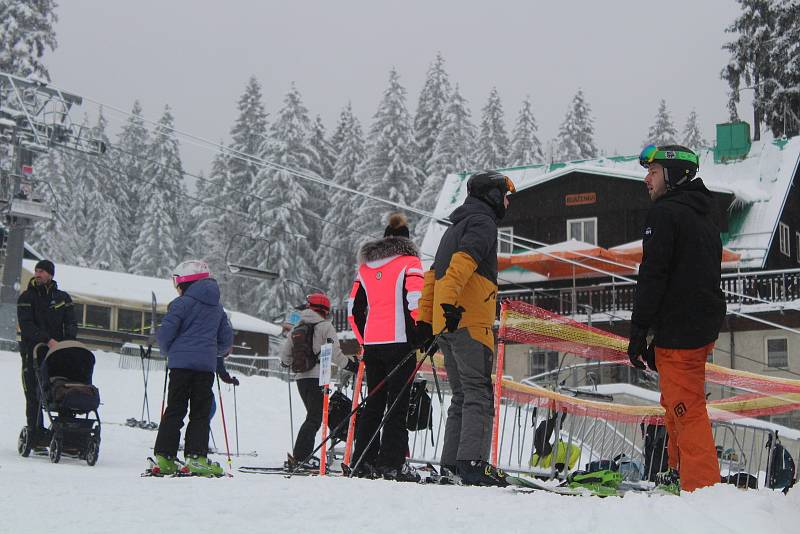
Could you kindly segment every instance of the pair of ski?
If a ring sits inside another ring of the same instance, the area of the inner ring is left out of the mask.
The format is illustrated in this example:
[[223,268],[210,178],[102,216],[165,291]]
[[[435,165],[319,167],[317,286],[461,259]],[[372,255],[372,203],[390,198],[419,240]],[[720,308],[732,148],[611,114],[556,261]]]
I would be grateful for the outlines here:
[[178,471],[172,474],[166,474],[162,473],[160,468],[157,463],[152,457],[148,457],[147,460],[148,466],[140,476],[142,477],[171,478],[196,477],[203,478],[215,478],[232,477],[233,475],[229,473],[225,473],[221,476],[207,475],[203,475],[191,472],[186,464],[177,459],[175,460],[179,467]]
[[623,482],[616,487],[600,485],[582,486],[571,487],[565,482],[556,485],[548,484],[543,481],[529,477],[507,475],[506,480],[512,489],[519,492],[528,492],[545,491],[561,495],[572,496],[582,496],[605,497],[614,496],[621,497],[630,492],[652,495],[674,495],[673,493],[655,488],[650,488],[637,483]]

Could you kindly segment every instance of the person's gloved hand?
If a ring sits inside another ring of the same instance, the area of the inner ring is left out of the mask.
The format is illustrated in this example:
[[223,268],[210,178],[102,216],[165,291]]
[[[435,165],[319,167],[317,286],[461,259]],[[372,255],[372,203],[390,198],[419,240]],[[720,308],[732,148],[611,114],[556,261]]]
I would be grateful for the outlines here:
[[224,373],[226,374],[219,374],[219,377],[221,381],[227,384],[231,384],[235,386],[239,386],[239,382],[238,378],[232,376],[228,373]]
[[640,326],[635,323],[631,323],[631,327],[628,350],[628,354],[631,364],[636,368],[644,370],[646,367],[644,358],[646,358],[647,346],[647,340],[646,338],[648,329]]
[[427,350],[434,338],[432,326],[431,324],[423,321],[416,322],[415,337],[415,347],[423,350]]
[[350,358],[352,359],[348,359],[348,361],[344,369],[349,372],[354,374],[357,373],[358,369],[358,361],[354,358]]
[[645,360],[649,369],[657,372],[656,362],[655,347],[652,342],[647,348],[645,354]]
[[446,303],[442,303],[441,306],[443,310],[445,319],[446,330],[451,333],[455,332],[458,328],[462,315],[465,310],[461,305],[457,307],[451,304]]

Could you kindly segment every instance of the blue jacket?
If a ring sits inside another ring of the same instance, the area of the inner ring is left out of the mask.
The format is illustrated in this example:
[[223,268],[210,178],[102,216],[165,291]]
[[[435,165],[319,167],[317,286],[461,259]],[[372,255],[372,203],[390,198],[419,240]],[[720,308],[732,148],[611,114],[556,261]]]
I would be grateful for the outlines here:
[[202,279],[191,284],[183,295],[172,301],[157,333],[157,339],[161,352],[167,354],[169,369],[176,368],[213,372],[217,369],[217,357],[227,352],[233,344],[233,331],[226,314],[220,302],[220,292],[216,281],[212,279]]

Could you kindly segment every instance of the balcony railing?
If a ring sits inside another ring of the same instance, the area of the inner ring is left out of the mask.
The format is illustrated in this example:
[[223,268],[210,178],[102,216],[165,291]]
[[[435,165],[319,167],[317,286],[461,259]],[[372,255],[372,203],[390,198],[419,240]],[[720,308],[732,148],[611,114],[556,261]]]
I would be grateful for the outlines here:
[[[619,311],[632,311],[635,297],[635,284],[628,282],[613,283],[609,282],[588,286],[545,288],[532,288],[528,290],[500,291],[500,297],[527,302],[562,315],[607,313],[612,315]],[[728,304],[770,304],[779,309],[781,304],[800,300],[800,269],[723,274],[721,286]],[[333,309],[332,319],[337,331],[350,330],[346,309]]]

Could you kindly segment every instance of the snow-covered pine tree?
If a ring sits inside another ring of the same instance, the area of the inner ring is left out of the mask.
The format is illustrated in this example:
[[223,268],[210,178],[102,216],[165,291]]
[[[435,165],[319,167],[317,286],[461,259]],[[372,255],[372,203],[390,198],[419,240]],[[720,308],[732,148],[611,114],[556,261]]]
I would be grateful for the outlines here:
[[131,112],[118,137],[117,143],[111,146],[112,165],[120,172],[116,175],[117,192],[115,194],[119,208],[117,215],[122,232],[122,240],[121,249],[123,266],[126,270],[130,267],[132,254],[136,244],[141,217],[140,211],[143,207],[141,199],[147,198],[150,187],[146,182],[147,178],[144,173],[145,162],[143,158],[146,154],[149,141],[148,131],[142,115],[142,107],[137,99],[133,105]]
[[414,123],[415,140],[417,152],[416,166],[422,171],[424,176],[428,176],[430,172],[431,159],[433,155],[436,138],[443,125],[445,114],[451,91],[449,79],[444,67],[445,61],[440,51],[429,67],[424,84],[419,97]]
[[509,157],[511,165],[526,165],[544,162],[544,156],[541,143],[537,136],[538,127],[533,112],[529,94],[524,100],[522,104],[515,128],[511,145],[511,152]]
[[[117,203],[124,194],[120,185],[124,178],[119,169],[113,166],[113,155],[109,153],[87,158],[93,188],[89,193],[89,204],[87,212],[88,225],[86,236],[92,247],[85,257],[91,266],[120,272],[124,267],[124,234],[118,217],[124,206]],[[92,131],[92,137],[109,146],[109,141],[106,131],[107,123],[101,106],[98,116],[98,120]]]
[[54,211],[53,218],[36,223],[29,239],[36,249],[55,262],[73,265],[80,265],[84,263],[81,256],[83,249],[80,234],[71,215],[74,201],[73,195],[75,162],[72,153],[56,149],[52,149],[35,161],[35,176],[49,183],[52,189],[44,188],[45,200]]
[[690,113],[683,131],[683,136],[682,145],[690,148],[695,151],[708,145],[707,141],[703,137],[700,129],[698,117],[696,111],[693,109]]
[[[425,184],[415,204],[419,208],[426,211],[433,211],[439,196],[445,177],[450,173],[466,171],[474,167],[476,129],[471,119],[471,113],[467,102],[461,94],[457,84],[452,93],[446,110],[444,124],[438,133],[430,166],[430,171]],[[412,231],[418,241],[422,239],[431,221],[423,219]]]
[[0,0],[0,71],[22,77],[35,76],[50,80],[48,69],[41,62],[46,49],[55,50],[57,43],[54,27],[57,17],[55,10],[57,6],[55,0]]
[[[268,129],[267,114],[264,107],[262,89],[257,79],[253,75],[248,81],[244,91],[237,104],[238,115],[230,133],[232,141],[227,149],[231,156],[226,159],[225,181],[215,197],[215,204],[228,207],[232,210],[217,214],[222,219],[221,224],[225,232],[223,237],[226,244],[232,240],[236,234],[247,234],[250,230],[250,221],[235,213],[249,213],[253,200],[252,192],[256,189],[256,178],[262,166],[256,159],[263,157],[268,137]],[[252,282],[236,275],[224,278],[224,296],[234,309],[245,311],[250,304],[245,295]],[[239,240],[231,250],[231,255],[238,259],[244,258],[248,252],[246,241]]]
[[[307,181],[297,177],[284,170],[264,167],[256,178],[256,197],[250,209],[251,218],[257,222],[251,223],[250,235],[266,235],[272,243],[268,266],[265,248],[258,249],[246,257],[251,264],[278,271],[283,279],[290,279],[305,285],[319,286],[315,277],[315,252],[312,229],[313,218],[309,217]],[[284,99],[283,105],[270,129],[270,136],[265,155],[266,159],[285,168],[310,173],[316,155],[308,144],[308,136],[311,123],[297,87],[293,82]],[[257,313],[263,317],[272,318],[298,302],[287,302],[281,283],[271,282],[250,284],[249,298],[257,307]]]
[[[393,67],[389,75],[389,82],[370,128],[366,159],[358,175],[358,188],[374,195],[400,204],[409,205],[418,198],[423,177],[421,171],[414,165],[415,143],[412,136],[411,119],[406,107],[406,91],[400,83],[398,74]],[[373,201],[364,201],[354,216],[355,226],[368,234],[378,234],[383,228],[386,214],[397,210],[384,203]]]
[[147,151],[144,172],[151,185],[150,194],[142,212],[142,220],[136,247],[132,256],[131,268],[135,274],[165,278],[172,274],[172,268],[182,259],[179,252],[183,247],[182,221],[178,218],[182,208],[180,204],[181,194],[184,190],[183,181],[183,172],[178,143],[173,133],[174,119],[167,105],[152,136],[152,142]]
[[[764,108],[775,90],[775,84],[765,82],[775,77],[775,70],[780,68],[771,56],[771,46],[777,13],[775,0],[737,0],[741,8],[741,14],[725,31],[736,35],[736,39],[722,46],[730,53],[730,59],[727,65],[722,69],[721,76],[729,85],[730,95],[728,106],[732,120],[738,120],[736,105],[741,99],[740,91],[752,88],[754,97],[753,124],[754,141],[760,139],[760,132],[765,113]],[[740,87],[743,80],[745,87]]]
[[769,79],[764,83],[775,85],[770,99],[765,104],[766,120],[775,136],[785,135],[791,137],[800,133],[800,0],[782,0],[775,8],[777,12],[775,37],[770,44],[770,55],[776,65],[782,66],[775,70],[773,78]]
[[648,131],[647,138],[643,141],[642,146],[652,144],[659,146],[675,144],[677,141],[677,131],[668,112],[665,100],[660,99],[658,109],[654,122],[650,127]]
[[571,102],[564,120],[560,127],[557,140],[559,158],[565,161],[596,158],[598,151],[594,142],[594,128],[590,105],[586,102],[582,89],[579,89]]
[[477,143],[476,166],[480,169],[495,169],[504,167],[508,165],[509,141],[506,131],[504,113],[499,94],[496,88],[491,89],[487,103],[482,110],[482,116]]
[[[326,130],[320,116],[318,114],[315,119],[310,122],[307,143],[310,149],[312,160],[309,167],[312,172],[320,177],[329,180],[333,179],[333,169],[335,162],[335,155],[332,144],[327,138]],[[315,214],[320,218],[324,218],[328,211],[329,205],[328,199],[332,193],[326,186],[308,181],[305,182],[306,188],[309,195],[309,202],[308,206],[313,214]],[[315,248],[319,240],[322,230],[322,222],[318,219],[309,218],[308,222],[311,226],[311,232]]]
[[[361,236],[353,223],[353,214],[364,201],[362,197],[337,189],[329,193],[330,207],[322,232],[321,246],[318,256],[318,268],[322,276],[323,286],[327,288],[334,307],[344,305],[354,276],[356,259],[356,244]],[[334,169],[333,179],[335,183],[354,189],[358,188],[356,177],[359,168],[365,158],[365,145],[361,125],[357,118],[353,115],[349,102],[341,113],[337,130],[339,148]]]

